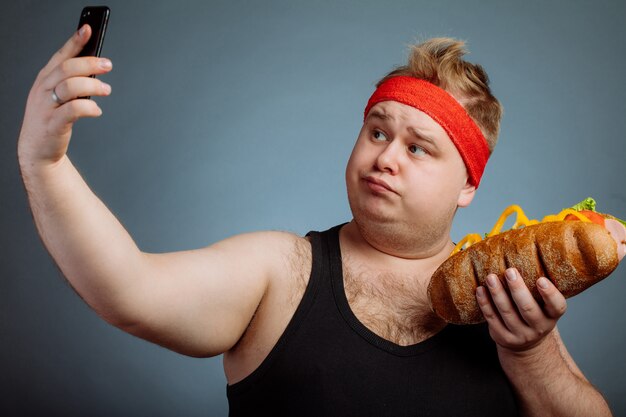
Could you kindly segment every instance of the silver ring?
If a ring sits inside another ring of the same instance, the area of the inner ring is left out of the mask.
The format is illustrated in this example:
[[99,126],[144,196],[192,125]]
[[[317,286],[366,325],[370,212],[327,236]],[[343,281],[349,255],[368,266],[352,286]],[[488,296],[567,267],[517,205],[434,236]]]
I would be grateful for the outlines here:
[[64,103],[59,97],[56,93],[55,90],[56,86],[52,91],[52,100],[56,103],[60,105],[64,104]]

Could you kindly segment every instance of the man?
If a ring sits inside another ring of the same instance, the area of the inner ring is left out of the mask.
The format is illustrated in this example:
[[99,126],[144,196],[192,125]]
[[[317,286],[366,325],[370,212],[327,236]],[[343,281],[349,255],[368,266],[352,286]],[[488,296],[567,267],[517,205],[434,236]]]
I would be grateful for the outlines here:
[[66,155],[74,121],[82,117],[98,117],[102,113],[95,102],[77,97],[110,95],[112,87],[88,75],[106,73],[113,67],[107,58],[75,57],[92,33],[87,25],[74,34],[40,72],[29,95],[18,146],[18,156],[33,215],[44,244],[76,291],[106,321],[132,334],[189,356],[206,357],[223,353],[231,415],[373,415],[589,416],[611,415],[606,402],[581,373],[565,349],[555,326],[565,310],[565,299],[547,279],[537,282],[546,305],[542,308],[534,301],[516,270],[507,271],[506,281],[490,275],[488,288],[478,288],[477,298],[488,325],[448,326],[430,312],[425,289],[431,275],[453,249],[449,234],[455,210],[470,205],[498,131],[501,108],[490,92],[485,71],[462,60],[462,43],[444,39],[432,40],[416,47],[408,64],[383,79],[366,107],[363,126],[346,169],[348,196],[354,219],[345,225],[302,237],[280,232],[260,232],[236,236],[199,250],[160,254],[143,253],[103,203],[92,193]]

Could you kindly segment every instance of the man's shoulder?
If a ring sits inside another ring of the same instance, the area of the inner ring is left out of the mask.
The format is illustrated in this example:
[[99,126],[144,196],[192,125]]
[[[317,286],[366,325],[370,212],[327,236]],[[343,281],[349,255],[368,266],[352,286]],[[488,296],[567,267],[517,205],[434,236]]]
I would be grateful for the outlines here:
[[302,236],[294,232],[288,231],[266,230],[264,231],[260,231],[245,233],[237,236],[237,237],[248,241],[252,244],[256,244],[269,251],[281,250],[287,250],[288,252],[296,247],[310,247],[310,240],[308,236]]
[[290,269],[292,273],[294,268],[299,270],[311,261],[312,253],[310,240],[308,236],[302,236],[290,231],[284,231],[266,230],[239,234],[225,240],[223,244],[234,243],[246,252],[254,253],[254,258],[261,259],[272,264],[279,269],[275,272],[286,272],[285,269]]
[[274,251],[290,247],[294,245],[304,244],[308,244],[308,238],[289,231],[266,230],[262,231],[246,232],[231,236],[217,243],[217,245],[235,245],[243,247],[254,247],[258,250]]

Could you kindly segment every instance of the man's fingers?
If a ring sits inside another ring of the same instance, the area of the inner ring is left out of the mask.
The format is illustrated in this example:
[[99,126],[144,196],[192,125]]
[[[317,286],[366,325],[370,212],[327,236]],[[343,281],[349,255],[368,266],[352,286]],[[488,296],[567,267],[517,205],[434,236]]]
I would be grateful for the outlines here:
[[510,268],[505,271],[506,282],[513,300],[521,316],[526,323],[532,327],[538,326],[542,324],[544,319],[544,313],[539,305],[532,295],[518,271],[514,268]]
[[97,79],[88,77],[75,77],[64,80],[55,86],[53,90],[62,103],[64,103],[79,97],[94,96],[105,96],[111,94],[111,86]]
[[511,332],[515,332],[526,325],[521,318],[516,306],[512,301],[510,296],[500,279],[494,274],[489,274],[486,279],[488,289],[492,300],[504,324]]
[[537,280],[537,287],[544,301],[544,309],[547,315],[553,319],[558,319],[565,313],[567,306],[566,300],[562,293],[558,291],[554,284],[545,277],[542,277]]
[[545,306],[542,308],[532,295],[518,271],[514,268],[508,268],[505,273],[505,279],[503,283],[495,274],[489,274],[486,278],[487,288],[479,287],[476,292],[476,299],[489,326],[491,336],[498,345],[510,349],[525,349],[536,344],[543,339],[547,333],[553,329],[558,319],[564,314],[566,305],[564,297],[554,285],[544,278],[540,278],[537,282],[537,288],[543,299]]
[[506,327],[491,300],[491,298],[487,290],[483,286],[479,286],[476,291],[476,298],[483,315],[488,323],[490,328],[494,330],[497,334],[505,334],[510,332]]
[[46,77],[52,70],[62,62],[77,55],[90,38],[92,32],[89,25],[85,24],[69,38],[66,42],[51,58],[44,68],[40,71],[40,76]]
[[57,85],[63,81],[72,77],[87,77],[91,75],[97,75],[105,73],[112,69],[112,64],[110,60],[106,58],[90,57],[79,57],[65,60],[55,67],[42,81],[42,86],[44,90],[49,90],[56,89]]
[[82,117],[97,117],[101,115],[102,111],[96,103],[95,101],[86,99],[75,99],[77,100],[72,100],[62,105],[54,111],[56,116],[50,119],[50,132],[60,135],[64,134],[72,129],[72,124]]

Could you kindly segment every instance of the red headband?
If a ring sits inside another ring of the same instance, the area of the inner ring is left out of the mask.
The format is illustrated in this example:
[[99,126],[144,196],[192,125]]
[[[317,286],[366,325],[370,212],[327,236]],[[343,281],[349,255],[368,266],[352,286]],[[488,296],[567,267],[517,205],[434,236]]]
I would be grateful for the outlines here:
[[427,81],[407,76],[397,76],[388,79],[379,86],[370,98],[364,112],[364,119],[375,104],[385,101],[394,101],[408,105],[424,112],[442,127],[446,132],[459,152],[467,168],[471,185],[478,186],[490,153],[487,143],[481,131],[458,101],[444,90]]

